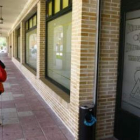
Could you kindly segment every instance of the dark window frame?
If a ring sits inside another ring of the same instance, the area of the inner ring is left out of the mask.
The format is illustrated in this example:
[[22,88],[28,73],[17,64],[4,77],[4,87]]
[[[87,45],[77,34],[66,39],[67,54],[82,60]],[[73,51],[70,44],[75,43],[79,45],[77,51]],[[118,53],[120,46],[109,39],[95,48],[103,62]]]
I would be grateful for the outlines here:
[[17,58],[20,62],[20,58],[18,56],[18,50],[19,48],[18,43],[19,45],[18,39],[20,36],[20,26],[17,30]]
[[55,85],[59,88],[61,89],[69,95],[70,95],[70,90],[65,87],[48,76],[48,65],[47,67],[48,61],[48,57],[47,59],[48,55],[48,23],[53,20],[58,18],[66,14],[67,14],[72,11],[72,0],[69,0],[69,4],[67,8],[66,6],[63,10],[62,6],[63,8],[63,2],[64,1],[60,0],[60,11],[56,13],[54,13],[54,0],[48,0],[46,3],[46,7],[48,7],[49,2],[53,1],[52,2],[52,15],[50,16],[48,16],[48,12],[49,8],[48,9],[46,12],[46,40],[45,45],[46,43],[45,51],[45,55],[46,53],[45,58],[45,78]]
[[[30,29],[29,26],[29,22],[31,18],[32,20],[32,24],[33,22],[33,17],[36,16],[37,17],[37,13],[36,13],[32,15],[29,19],[25,21],[25,64],[35,71],[36,73],[37,70],[29,64],[27,63],[26,56],[26,46],[27,48],[26,43],[26,34],[31,31],[37,29],[37,18],[36,19],[36,25],[31,27]],[[28,23],[28,29],[26,29],[26,23]]]
[[[63,8],[63,2],[64,1],[60,0],[60,11],[56,13],[55,12],[55,8],[54,10],[55,4],[55,0],[48,0],[46,3],[47,10],[46,13],[46,18],[47,22],[59,17],[71,11],[72,11],[72,0],[69,0],[69,5],[67,7]],[[48,12],[49,8],[48,7],[49,2],[52,2],[52,14],[50,17],[47,12]]]

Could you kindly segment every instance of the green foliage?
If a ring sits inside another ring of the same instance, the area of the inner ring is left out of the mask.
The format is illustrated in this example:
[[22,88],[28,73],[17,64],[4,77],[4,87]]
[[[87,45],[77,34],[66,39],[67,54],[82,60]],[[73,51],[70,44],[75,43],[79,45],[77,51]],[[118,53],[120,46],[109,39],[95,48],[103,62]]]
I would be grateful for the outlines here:
[[0,37],[0,46],[6,46],[7,45],[6,38],[2,37]]

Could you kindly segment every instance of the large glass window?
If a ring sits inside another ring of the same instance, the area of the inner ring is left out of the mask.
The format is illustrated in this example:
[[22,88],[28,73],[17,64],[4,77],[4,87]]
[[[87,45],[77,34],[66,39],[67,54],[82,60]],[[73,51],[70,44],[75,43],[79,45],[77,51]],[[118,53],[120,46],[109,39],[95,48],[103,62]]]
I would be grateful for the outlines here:
[[30,65],[32,68],[36,69],[37,54],[37,29],[31,31],[27,33],[26,34],[26,63]]
[[17,57],[20,61],[20,27],[17,31]]
[[[61,88],[69,93],[70,89],[70,85],[71,61],[71,26],[72,20],[71,5],[69,1],[67,0],[60,1],[54,0],[56,1],[49,1],[48,3],[48,7],[50,7],[50,3],[52,2],[52,5],[55,5],[54,9],[51,9],[52,13],[51,15],[48,8],[48,12],[49,12],[47,16],[48,17],[47,24],[47,32],[48,30],[47,37],[48,37],[47,40],[47,71],[46,75],[48,79],[49,79],[55,84]],[[67,7],[67,13],[65,10],[66,10],[65,7]],[[53,15],[58,15],[59,12],[59,16],[55,16]]]
[[[35,15],[26,22],[26,64],[27,64],[32,68],[35,70],[36,70],[37,56],[37,35],[36,20],[36,15]],[[28,26],[29,25],[31,26]]]
[[71,57],[71,13],[69,13],[56,19],[48,23],[48,76],[55,80],[55,81],[59,83],[68,89],[70,89],[70,75]]

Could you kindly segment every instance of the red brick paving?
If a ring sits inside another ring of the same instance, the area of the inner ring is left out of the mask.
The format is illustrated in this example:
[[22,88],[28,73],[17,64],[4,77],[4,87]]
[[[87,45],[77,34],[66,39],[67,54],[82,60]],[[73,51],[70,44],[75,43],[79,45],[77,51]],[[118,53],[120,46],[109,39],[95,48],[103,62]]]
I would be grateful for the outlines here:
[[0,117],[1,115],[3,125],[0,128],[0,140],[74,140],[73,136],[49,107],[39,95],[29,82],[27,80],[16,67],[13,63],[10,58],[7,57],[7,54],[0,54],[0,59],[5,63],[8,76],[7,81],[4,83],[5,91],[1,96],[0,99]]

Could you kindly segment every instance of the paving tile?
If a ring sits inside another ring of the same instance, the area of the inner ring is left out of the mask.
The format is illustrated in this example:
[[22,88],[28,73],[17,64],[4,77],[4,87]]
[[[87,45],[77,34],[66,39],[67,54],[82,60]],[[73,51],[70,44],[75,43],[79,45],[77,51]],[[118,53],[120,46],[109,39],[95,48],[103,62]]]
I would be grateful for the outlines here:
[[39,128],[34,128],[32,129],[23,131],[25,138],[34,138],[39,136],[43,136],[44,135],[41,129]]
[[17,132],[17,134],[20,130],[22,133],[22,129],[20,124],[6,124],[8,125],[3,125],[3,131],[6,132]]
[[15,103],[16,108],[25,107],[29,106],[27,105],[29,104],[25,101],[23,102],[21,102]]
[[3,112],[2,115],[4,118],[17,118],[17,112]]
[[8,74],[8,77],[5,83],[4,82],[5,87],[5,91],[0,98],[0,118],[2,118],[3,124],[3,126],[0,126],[0,140],[74,140],[72,134],[69,132],[61,121],[50,108],[28,81],[14,65],[14,64],[8,57],[4,57],[6,65],[6,69]]
[[3,126],[1,124],[0,126],[0,134],[1,134],[3,130]]
[[55,122],[53,121],[54,120],[49,117],[47,117],[46,120],[42,121],[39,122],[39,123],[42,128],[42,129],[46,129],[48,127],[56,127],[57,126]]
[[53,133],[55,134],[49,133],[51,134],[45,134],[48,140],[67,140],[67,138],[61,133]]
[[45,118],[43,117],[48,117],[50,115],[45,111],[33,111],[34,115],[38,118],[36,119],[40,119],[38,120]]
[[31,122],[29,123],[22,123],[21,125],[23,130],[29,130],[37,128],[40,128],[40,125],[36,122]]
[[13,97],[16,98],[20,97],[24,97],[24,94],[14,94]]
[[58,128],[60,127],[54,126],[52,127],[46,126],[43,130],[44,133],[47,134],[53,134],[57,133],[58,134],[63,132]]
[[36,136],[38,137],[26,138],[26,140],[49,140],[44,137],[46,136],[38,136],[40,137]]
[[36,123],[37,123],[36,117],[34,116],[28,116],[24,117],[20,117],[20,119],[19,117],[20,123],[24,124],[28,124],[33,122]]
[[8,83],[3,83],[5,89],[6,88],[10,88],[12,86]]
[[4,101],[0,102],[2,103],[2,108],[15,108],[15,103],[12,101]]
[[5,112],[5,113],[8,112],[8,113],[11,112],[17,112],[16,109],[17,108],[4,108],[3,110],[2,108],[2,113]]
[[30,107],[28,105],[26,106],[17,106],[17,110],[18,112],[31,111]]
[[23,112],[18,112],[18,116],[21,117],[30,116],[34,115],[32,111],[25,111]]
[[2,138],[2,132],[0,132],[0,140],[4,140]]
[[59,127],[60,129],[67,139],[68,140],[75,140],[75,138],[74,137],[66,127]]
[[16,133],[18,132],[3,132],[3,140],[16,140],[24,138],[23,133],[21,132]]
[[2,122],[3,125],[8,124],[15,124],[19,123],[19,119],[17,118],[3,118],[3,124]]

